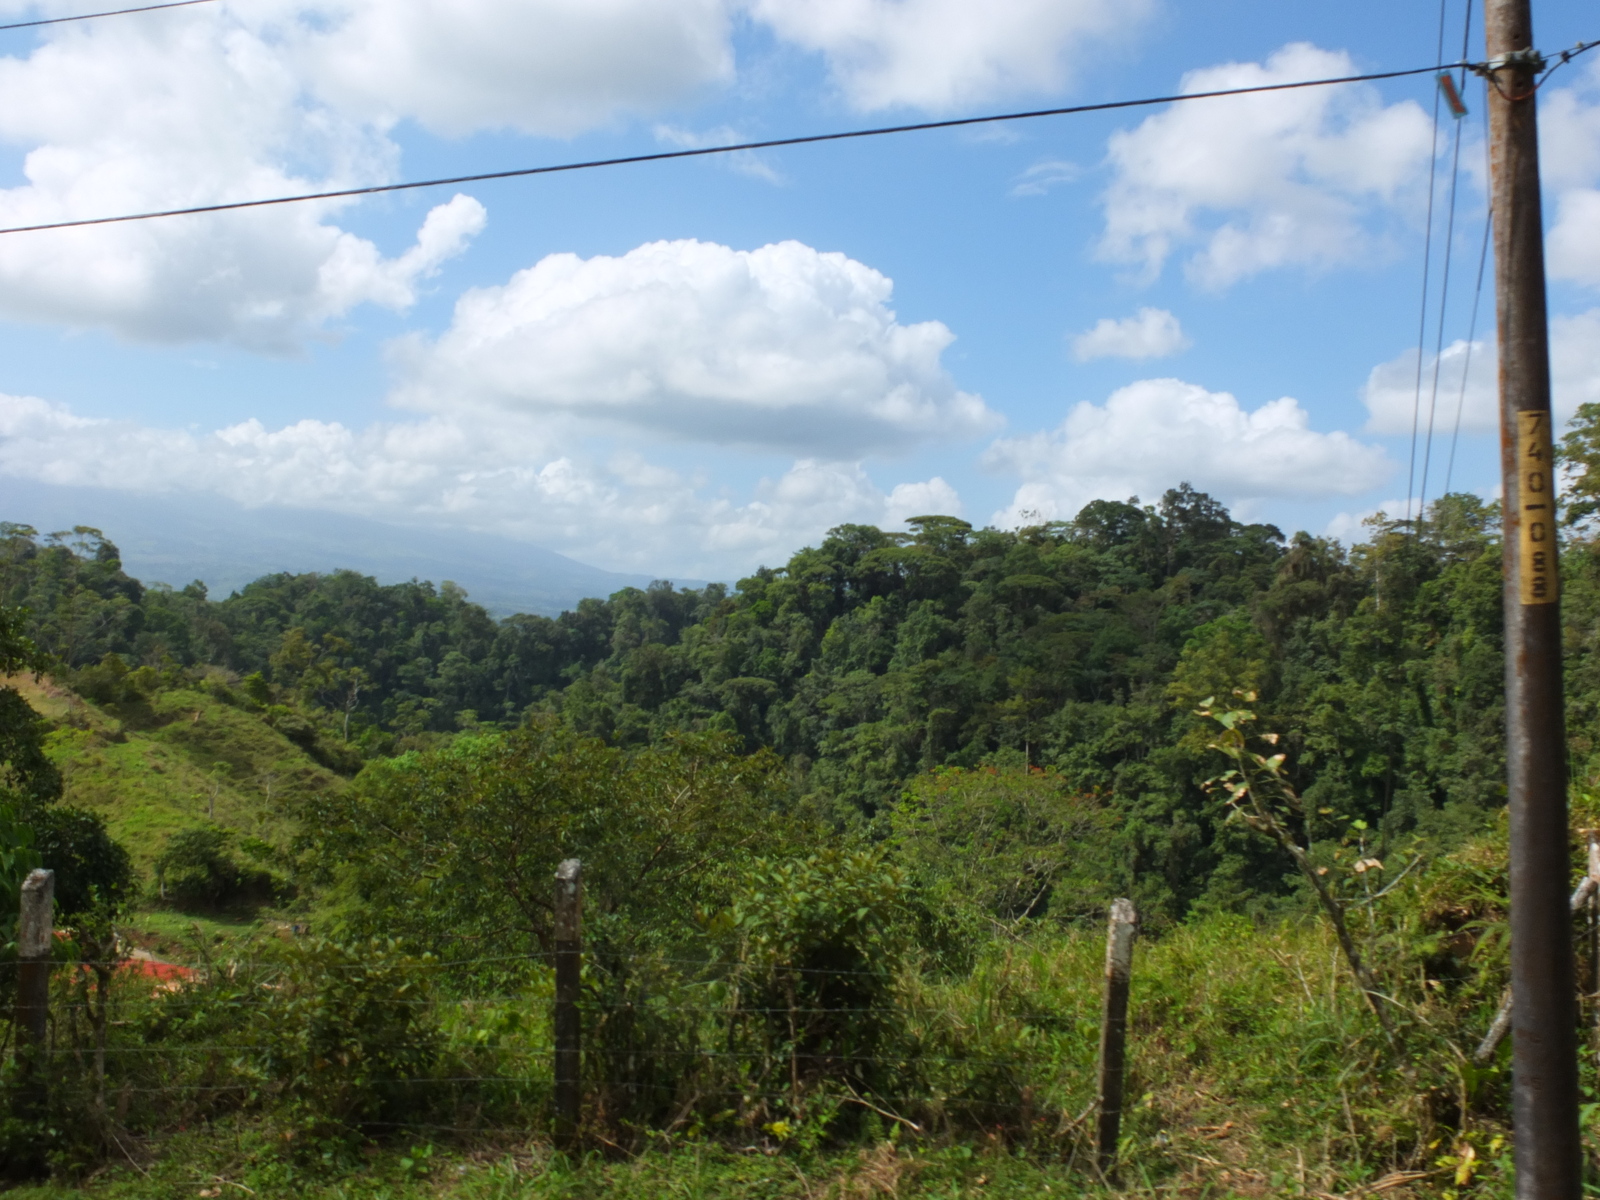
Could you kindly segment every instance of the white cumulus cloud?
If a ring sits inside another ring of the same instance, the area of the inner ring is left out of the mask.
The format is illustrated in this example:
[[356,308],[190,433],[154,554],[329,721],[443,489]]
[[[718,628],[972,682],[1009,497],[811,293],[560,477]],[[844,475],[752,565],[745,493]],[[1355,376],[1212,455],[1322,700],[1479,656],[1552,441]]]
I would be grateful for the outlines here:
[[1590,63],[1575,86],[1544,91],[1540,108],[1541,166],[1546,187],[1554,193],[1554,222],[1547,236],[1547,264],[1551,277],[1600,288],[1600,66]]
[[900,325],[889,305],[893,283],[882,274],[845,256],[786,241],[749,251],[687,240],[646,244],[620,256],[550,255],[501,286],[471,290],[458,301],[451,326],[434,341],[414,336],[393,349],[401,380],[393,398],[402,407],[438,413],[468,407],[583,419],[706,443],[770,448],[840,459],[984,432],[999,421],[979,397],[959,390],[940,360],[955,335],[939,321]]
[[1183,332],[1178,318],[1169,311],[1143,306],[1134,317],[1120,319],[1102,318],[1093,328],[1071,339],[1074,355],[1080,362],[1105,357],[1143,359],[1169,356],[1188,348],[1193,343]]
[[[995,0],[981,8],[957,0],[588,0],[228,0],[145,18],[56,26],[0,62],[0,139],[15,186],[0,187],[0,225],[29,225],[388,183],[402,175],[400,129],[410,122],[447,137],[498,129],[539,136],[569,136],[667,112],[728,88],[736,78],[733,25],[754,17],[794,44],[823,52],[858,103],[945,106],[992,93],[1057,87],[1064,79],[1063,54],[1153,4],[1149,0]],[[348,231],[348,200],[9,237],[0,246],[0,317],[109,330],[125,338],[153,342],[218,341],[275,353],[292,350],[365,303],[404,308],[445,257],[460,250],[483,219],[463,200],[426,226],[415,251],[383,246]],[[746,154],[729,165],[773,182],[782,181],[770,164]],[[693,135],[663,124],[667,140],[718,140],[729,131]],[[0,12],[35,11],[21,0],[0,0]],[[46,12],[68,11],[70,0],[42,0]]]
[[941,477],[935,476],[926,481],[897,484],[886,498],[886,524],[899,525],[914,517],[932,515],[962,516],[965,509],[956,490]]
[[[562,136],[686,100],[733,77],[729,0],[261,0],[45,30],[40,45],[0,61],[0,142],[14,152],[22,183],[0,190],[0,225],[34,224],[386,183],[401,173],[394,125],[410,120],[447,135],[491,127]],[[478,202],[462,197],[430,215],[414,248],[390,253],[339,226],[354,201],[291,205],[243,212],[0,238],[0,317],[109,329],[123,337],[152,342],[219,341],[271,352],[286,352],[362,303],[403,309],[415,301],[419,283],[464,246],[484,221]]]
[[1183,479],[1235,506],[1273,497],[1319,497],[1361,494],[1382,482],[1392,468],[1383,451],[1340,432],[1312,431],[1306,411],[1292,398],[1284,397],[1247,412],[1233,396],[1171,378],[1142,380],[1114,392],[1103,405],[1080,402],[1056,430],[996,441],[984,458],[986,467],[1022,478],[1011,505],[994,519],[1004,525],[1040,519],[1070,519],[1092,498],[1125,499],[1131,495],[1154,496]]
[[[1373,368],[1361,394],[1369,415],[1365,428],[1371,433],[1409,436],[1415,419],[1420,430],[1426,430],[1432,408],[1436,434],[1441,430],[1447,435],[1454,429],[1458,407],[1462,432],[1477,433],[1497,429],[1497,358],[1494,343],[1479,340],[1469,344],[1461,338],[1444,349],[1437,359],[1430,353],[1424,360],[1418,401],[1418,354],[1415,348]],[[1433,383],[1436,364],[1439,373],[1436,394]],[[1462,388],[1464,368],[1467,372],[1465,393]]]
[[[303,103],[300,83],[277,49],[219,12],[176,14],[161,22],[115,22],[59,33],[26,58],[0,58],[0,140],[23,149],[22,184],[0,190],[0,225],[31,224],[368,184],[392,177],[396,152],[385,139],[323,107]],[[16,319],[109,329],[126,337],[151,341],[217,340],[274,352],[289,349],[325,322],[367,302],[403,309],[415,300],[417,286],[482,228],[485,212],[475,199],[461,195],[430,213],[413,248],[393,258],[332,222],[346,204],[320,203],[0,238],[0,314]]]
[[[1470,348],[1464,339],[1453,342],[1437,359],[1439,385],[1434,416],[1435,436],[1452,434],[1459,407],[1461,431],[1472,434],[1494,433],[1499,429],[1497,348],[1493,340],[1478,339]],[[1568,421],[1581,404],[1600,402],[1600,308],[1581,313],[1550,318],[1552,406],[1557,421]],[[1430,352],[1423,362],[1420,406],[1417,397],[1417,352],[1413,349],[1373,368],[1361,395],[1369,414],[1368,432],[1410,436],[1415,412],[1420,435],[1426,431],[1434,394],[1433,381],[1436,359]],[[1465,392],[1461,387],[1464,367],[1467,373]]]
[[[1412,100],[1385,106],[1371,85],[1342,85],[1177,104],[1110,138],[1108,159],[1114,177],[1105,197],[1105,228],[1099,249],[1105,259],[1137,265],[1148,278],[1157,275],[1170,255],[1194,246],[1185,268],[1195,283],[1220,289],[1262,270],[1290,266],[1317,268],[1354,265],[1382,250],[1386,218],[1407,210],[1415,185],[1425,182],[1432,141],[1428,116]],[[1190,72],[1182,80],[1182,92],[1198,92],[1354,74],[1355,66],[1347,55],[1298,42],[1279,49],[1263,63],[1232,63]]]
[[750,12],[788,42],[825,54],[836,82],[852,105],[869,110],[903,105],[943,111],[1000,97],[1057,90],[1072,79],[1071,55],[1098,41],[1129,34],[1154,10],[1153,0],[938,0],[751,0]]
[[318,94],[344,111],[385,126],[408,117],[439,133],[457,135],[487,128],[509,128],[540,135],[574,135],[623,116],[654,112],[733,78],[729,5],[723,0],[326,0],[315,8],[320,21],[297,28],[289,48]]

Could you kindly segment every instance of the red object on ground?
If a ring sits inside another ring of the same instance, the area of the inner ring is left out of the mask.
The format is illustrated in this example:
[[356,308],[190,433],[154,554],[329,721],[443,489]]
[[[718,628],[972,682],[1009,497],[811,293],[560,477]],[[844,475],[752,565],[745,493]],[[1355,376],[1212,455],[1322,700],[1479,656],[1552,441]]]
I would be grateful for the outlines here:
[[197,973],[192,969],[179,964],[147,959],[130,959],[118,965],[118,971],[131,972],[164,983],[176,984],[195,978]]
[[[151,981],[156,991],[171,991],[198,977],[198,973],[193,969],[179,964],[146,958],[130,958],[117,963],[115,970],[119,975],[131,975]],[[91,969],[83,964],[79,969],[86,973]]]

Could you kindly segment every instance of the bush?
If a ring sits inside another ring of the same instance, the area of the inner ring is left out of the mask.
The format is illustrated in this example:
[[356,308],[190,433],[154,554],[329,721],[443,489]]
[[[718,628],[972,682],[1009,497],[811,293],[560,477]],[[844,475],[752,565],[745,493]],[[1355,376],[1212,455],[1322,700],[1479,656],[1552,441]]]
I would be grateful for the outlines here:
[[155,864],[159,898],[182,910],[216,911],[274,903],[286,889],[268,869],[241,861],[235,851],[235,838],[232,832],[214,824],[188,829],[172,836]]
[[115,653],[107,653],[99,664],[83,668],[72,674],[70,683],[78,694],[100,705],[128,704],[147,699],[157,688],[159,679],[156,671],[149,667],[130,669],[122,657]]
[[114,913],[133,894],[136,886],[135,870],[127,850],[111,837],[103,819],[90,811],[70,806],[52,805],[35,809],[28,817],[34,832],[33,847],[43,866],[55,872],[55,901],[58,913],[65,918],[77,917],[98,909]]
[[1072,790],[1061,777],[1045,771],[942,768],[916,778],[890,815],[894,849],[910,874],[936,929],[974,945],[997,933],[1019,934],[1025,923],[1047,918],[1065,922],[1102,911],[1113,896],[1117,871],[1107,810],[1093,798]]
[[428,1107],[430,1099],[426,1083],[444,1044],[432,1002],[435,965],[431,957],[406,954],[393,940],[344,943],[316,939],[290,945],[281,954],[282,973],[263,992],[256,1029],[263,1073],[278,1083],[299,1126],[307,1132],[329,1136],[373,1122],[395,1123]]
[[360,933],[400,933],[440,951],[460,937],[468,948],[490,941],[508,948],[550,950],[553,936],[550,896],[557,863],[575,856],[584,863],[586,937],[592,947],[636,948],[698,938],[700,910],[721,910],[736,894],[752,858],[778,850],[797,827],[780,809],[783,781],[778,761],[769,754],[738,756],[729,738],[683,736],[661,746],[628,754],[546,724],[509,733],[463,734],[445,748],[369,764],[352,789],[310,794],[298,814],[314,857],[339,874],[361,906],[348,912]]

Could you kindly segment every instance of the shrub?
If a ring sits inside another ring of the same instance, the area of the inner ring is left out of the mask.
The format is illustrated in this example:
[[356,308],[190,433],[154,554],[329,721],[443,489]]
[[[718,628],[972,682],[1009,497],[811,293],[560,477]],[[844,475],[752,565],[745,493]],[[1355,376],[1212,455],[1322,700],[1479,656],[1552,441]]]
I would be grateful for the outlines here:
[[214,824],[188,829],[173,835],[154,864],[160,898],[182,910],[216,911],[275,902],[284,889],[272,873],[259,866],[241,861],[235,850],[236,842],[232,832]]
[[55,871],[55,901],[58,914],[68,919],[99,909],[114,913],[133,894],[136,884],[135,870],[127,850],[110,836],[104,820],[96,814],[73,806],[51,805],[35,809],[28,817],[34,832],[34,848],[43,866]]
[[973,944],[997,932],[1017,934],[1025,922],[1043,919],[1070,920],[1102,911],[1113,894],[1116,867],[1111,845],[1109,813],[1093,798],[1072,790],[1061,777],[1045,771],[943,768],[916,778],[890,815],[894,848],[910,874],[935,925]]
[[80,669],[71,676],[72,687],[83,697],[101,705],[127,704],[146,699],[157,689],[158,677],[154,669],[147,667],[130,669],[122,657],[115,653],[107,653],[98,664]]
[[340,942],[317,939],[292,944],[282,951],[280,976],[262,990],[256,1030],[263,1073],[277,1083],[301,1129],[323,1136],[375,1122],[397,1122],[429,1106],[429,1089],[424,1085],[440,1054],[442,1038],[432,1003],[435,965],[431,957],[406,954],[394,941]]

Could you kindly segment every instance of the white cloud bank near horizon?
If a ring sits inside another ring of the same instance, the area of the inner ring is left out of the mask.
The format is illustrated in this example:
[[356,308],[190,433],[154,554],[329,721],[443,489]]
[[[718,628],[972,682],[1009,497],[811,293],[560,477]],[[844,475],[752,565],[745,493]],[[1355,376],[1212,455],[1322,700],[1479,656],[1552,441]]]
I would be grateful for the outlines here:
[[891,526],[927,512],[961,513],[961,498],[941,477],[901,482],[886,491],[877,486],[861,463],[797,458],[782,473],[760,479],[744,500],[733,500],[702,477],[656,464],[634,448],[587,454],[583,446],[552,444],[538,422],[522,418],[493,426],[443,419],[375,424],[359,431],[336,422],[305,420],[271,431],[255,420],[204,433],[79,416],[65,406],[30,397],[0,396],[0,474],[47,483],[153,493],[217,494],[249,507],[273,505],[466,528],[530,541],[601,567],[713,578],[733,578],[763,563],[778,562],[840,522],[863,522]]
[[1341,431],[1319,432],[1310,429],[1309,414],[1292,398],[1284,397],[1247,412],[1233,395],[1172,378],[1141,380],[1115,391],[1103,405],[1080,402],[1057,429],[996,441],[984,457],[987,468],[1023,479],[1008,507],[994,516],[995,523],[1015,525],[1041,519],[1071,519],[1090,499],[1141,496],[1149,501],[1183,480],[1247,512],[1269,499],[1300,499],[1362,494],[1382,484],[1393,468],[1384,451]]
[[[843,521],[895,526],[929,512],[964,516],[961,496],[940,476],[879,488],[862,462],[801,456],[736,499],[701,476],[661,465],[636,448],[622,446],[598,453],[578,439],[551,438],[550,423],[522,414],[503,414],[493,424],[438,415],[357,428],[307,419],[274,431],[253,420],[205,433],[83,417],[64,406],[30,397],[0,396],[0,474],[48,483],[158,493],[217,494],[247,506],[280,505],[500,533],[574,555],[597,566],[726,579],[778,562]],[[1154,498],[1184,479],[1253,518],[1264,502],[1356,495],[1381,485],[1394,467],[1382,450],[1342,433],[1312,431],[1305,411],[1287,397],[1247,412],[1233,397],[1174,379],[1151,379],[1120,388],[1102,405],[1080,403],[1057,429],[997,440],[983,456],[987,469],[1020,479],[1012,504],[990,519],[1004,527],[1071,517],[1091,499]]]
[[[417,414],[358,428],[310,418],[274,430],[253,419],[203,433],[88,417],[38,397],[0,396],[0,474],[55,484],[220,495],[243,504],[323,509],[395,521],[424,520],[519,537],[615,569],[657,569],[670,562],[674,574],[729,578],[787,555],[842,521],[893,525],[925,512],[961,513],[960,495],[939,476],[877,487],[863,460],[976,437],[1000,424],[981,398],[959,389],[940,360],[954,335],[938,321],[901,325],[890,307],[892,280],[857,261],[790,241],[743,252],[711,242],[651,242],[621,256],[550,255],[500,285],[466,292],[443,335],[400,339],[392,347],[395,407]],[[737,498],[713,481],[730,456],[756,449],[788,461]],[[689,472],[662,465],[657,448],[667,440],[701,447],[702,463]]]
[[[443,413],[356,428],[307,419],[274,431],[253,420],[204,433],[86,417],[37,398],[0,396],[0,474],[48,483],[167,493],[217,494],[248,506],[280,505],[500,533],[574,555],[597,566],[727,579],[776,563],[844,521],[893,526],[928,512],[964,515],[962,497],[940,476],[879,487],[861,460],[802,454],[737,497],[702,474],[664,466],[636,444],[585,438],[577,426],[517,411]],[[1057,429],[998,439],[981,458],[988,470],[1019,480],[1011,505],[990,519],[1001,526],[1069,518],[1092,499],[1154,498],[1185,479],[1254,520],[1266,503],[1360,495],[1382,485],[1394,468],[1382,449],[1340,432],[1314,432],[1304,409],[1288,397],[1246,411],[1233,396],[1174,379],[1148,379],[1119,389],[1102,404],[1079,403]]]

